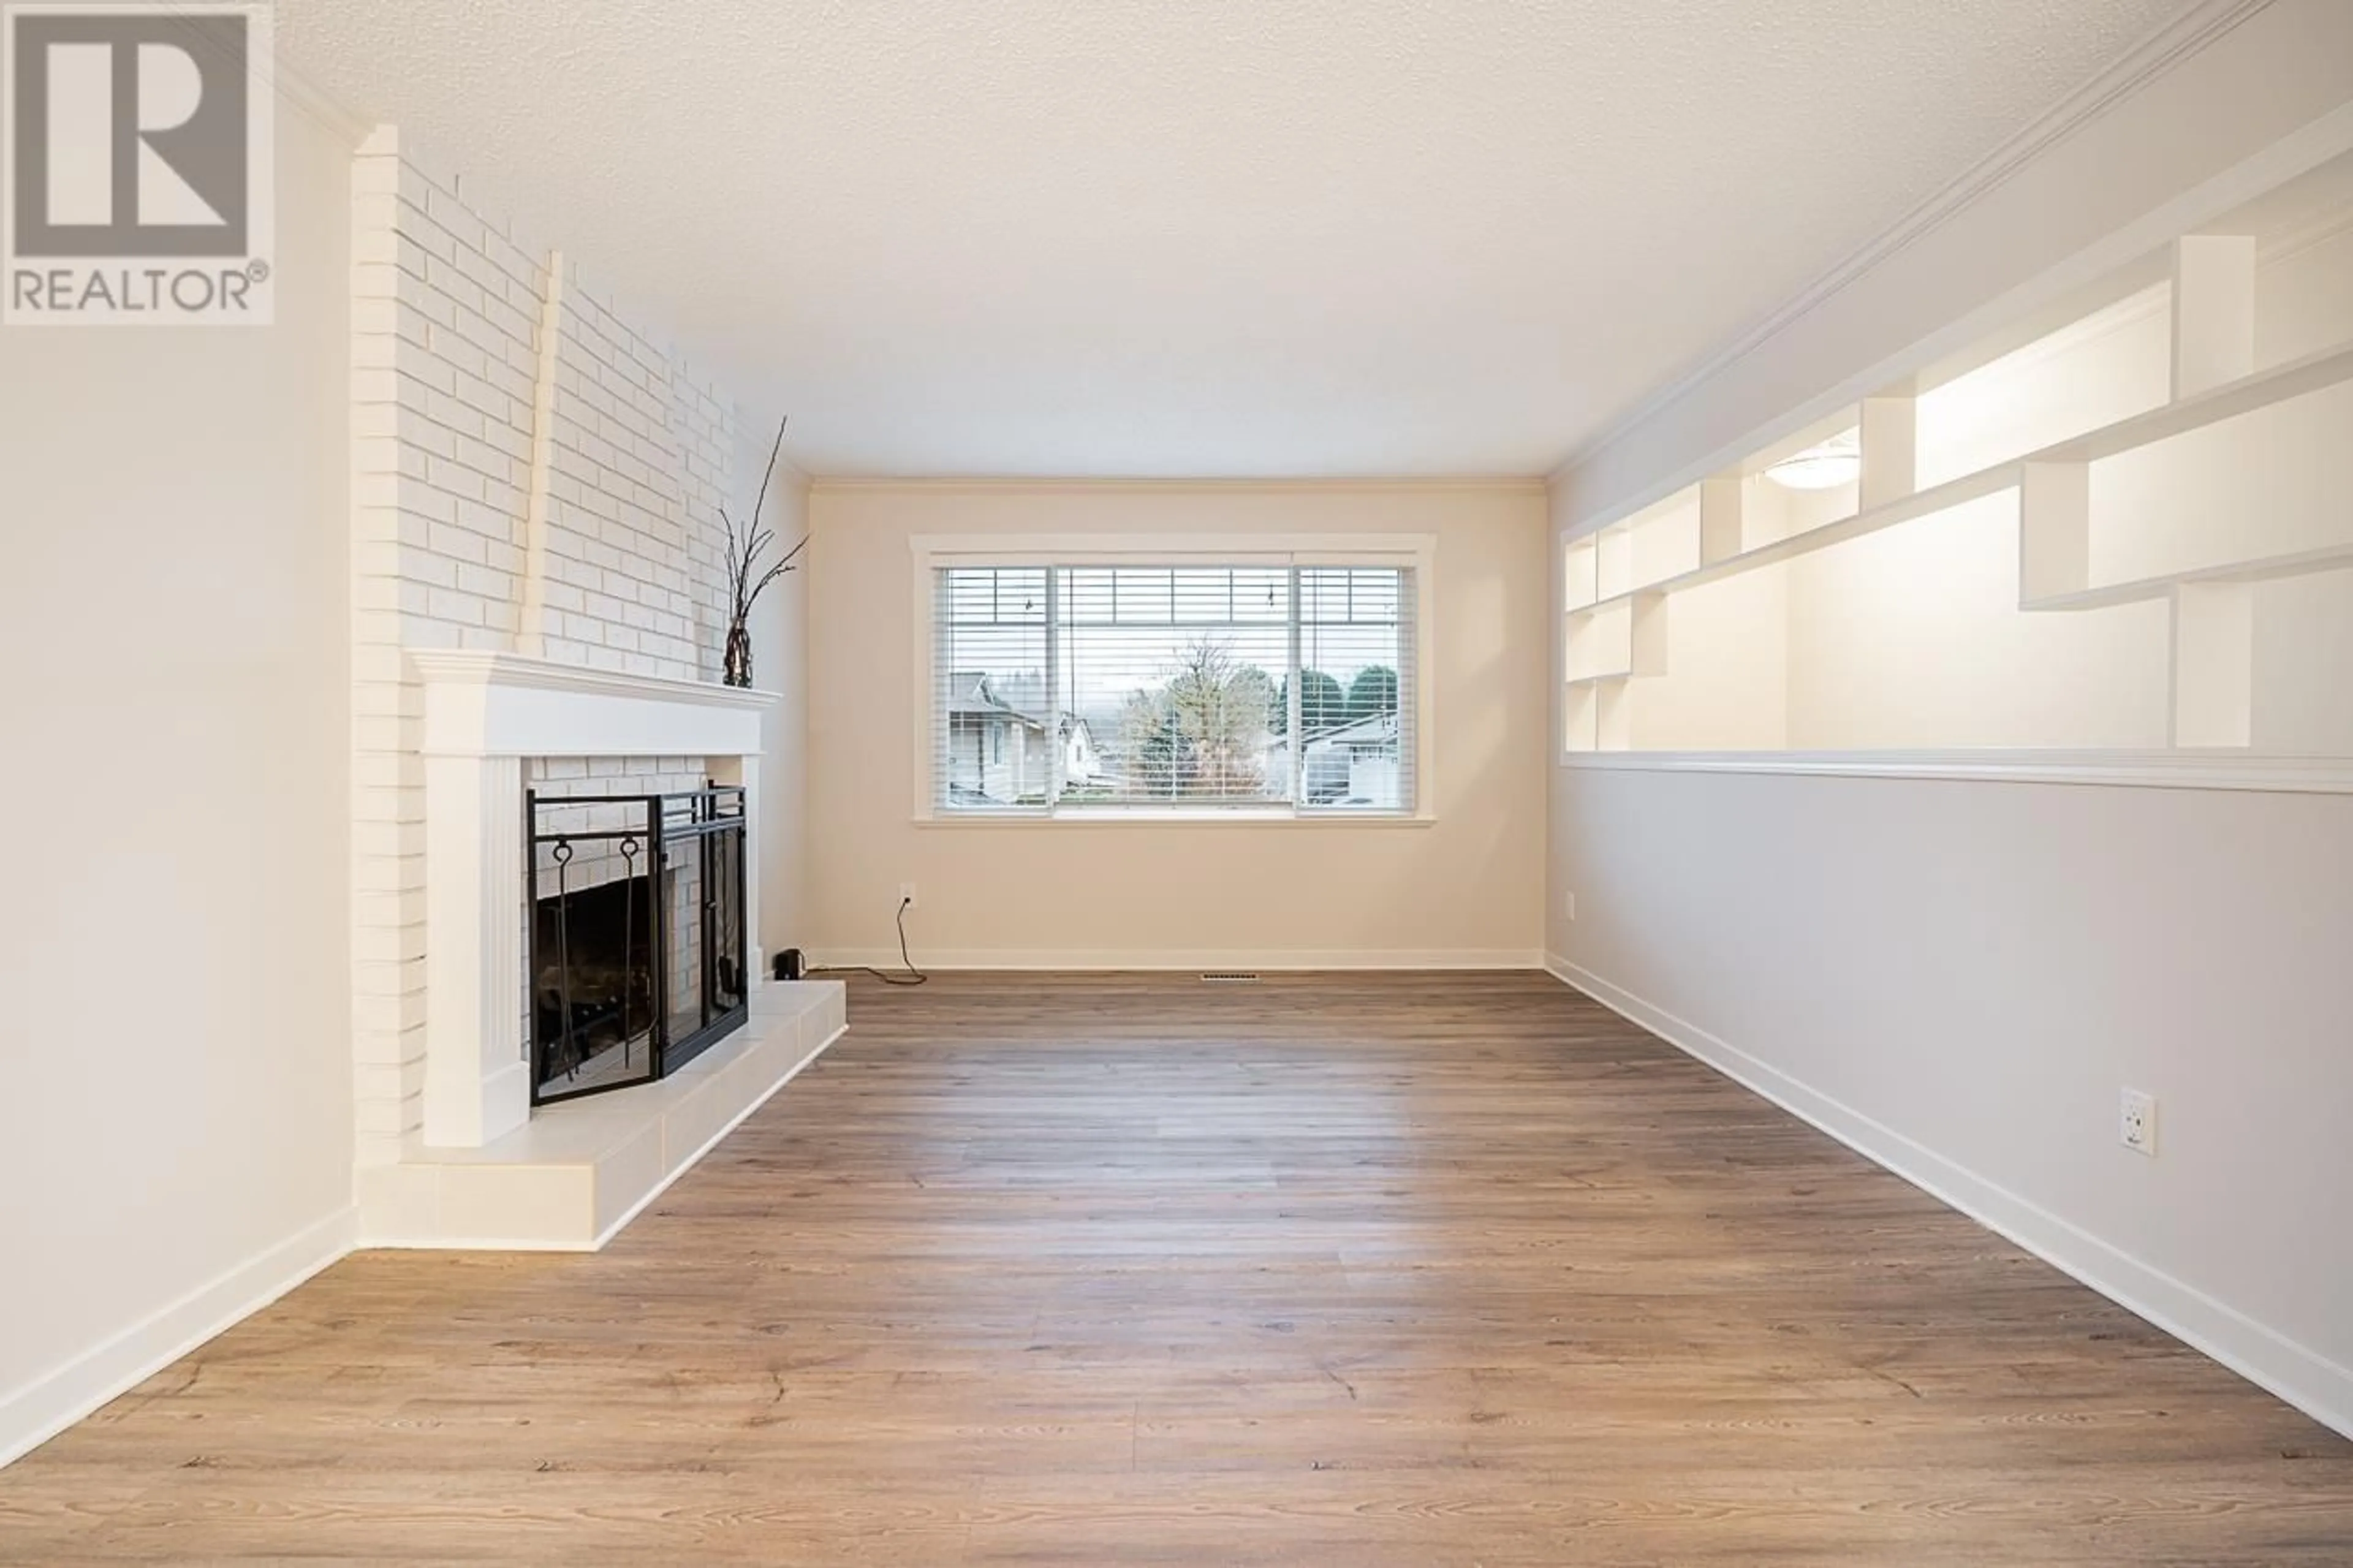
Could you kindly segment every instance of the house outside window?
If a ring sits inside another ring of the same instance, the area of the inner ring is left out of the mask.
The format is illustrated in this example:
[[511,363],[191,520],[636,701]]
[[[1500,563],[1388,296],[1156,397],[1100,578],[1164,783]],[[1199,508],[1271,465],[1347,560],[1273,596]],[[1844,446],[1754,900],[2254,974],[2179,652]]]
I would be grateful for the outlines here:
[[1371,550],[1172,558],[1074,548],[1066,559],[989,560],[918,546],[918,590],[929,609],[931,660],[924,815],[1064,817],[1209,816],[1425,819],[1425,700],[1419,680],[1430,551],[1419,539]]

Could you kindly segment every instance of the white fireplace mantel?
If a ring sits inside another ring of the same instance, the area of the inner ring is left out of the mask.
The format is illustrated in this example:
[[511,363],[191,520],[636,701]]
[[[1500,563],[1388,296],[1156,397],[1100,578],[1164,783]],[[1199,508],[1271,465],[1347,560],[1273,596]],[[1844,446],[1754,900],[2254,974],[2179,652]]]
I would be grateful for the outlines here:
[[755,973],[763,962],[757,928],[759,847],[756,805],[763,710],[778,700],[776,693],[574,668],[503,652],[412,651],[410,660],[425,684],[427,1069],[424,1094],[424,1142],[438,1147],[479,1147],[522,1125],[530,1115],[530,1071],[523,1020],[523,759],[533,757],[702,757],[714,778],[746,790],[746,939]]
[[760,752],[761,712],[780,700],[777,693],[571,667],[507,653],[457,650],[413,651],[408,657],[427,687],[424,752],[428,755],[487,756],[747,755]]

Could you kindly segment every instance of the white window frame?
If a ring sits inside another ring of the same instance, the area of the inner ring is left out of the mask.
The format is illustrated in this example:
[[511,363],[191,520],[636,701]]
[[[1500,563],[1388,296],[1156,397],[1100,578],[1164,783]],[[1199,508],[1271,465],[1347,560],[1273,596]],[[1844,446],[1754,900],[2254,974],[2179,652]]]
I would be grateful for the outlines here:
[[[1423,826],[1437,821],[1434,636],[1437,538],[1433,533],[1214,534],[1187,533],[921,535],[912,536],[913,820],[924,826],[1046,828],[1082,825],[1151,827],[1180,825],[1329,827]],[[1383,567],[1410,570],[1414,589],[1415,800],[1411,811],[1303,808],[1296,805],[1185,807],[1102,805],[942,810],[937,804],[934,730],[938,678],[934,667],[937,571],[952,568],[1173,566]]]

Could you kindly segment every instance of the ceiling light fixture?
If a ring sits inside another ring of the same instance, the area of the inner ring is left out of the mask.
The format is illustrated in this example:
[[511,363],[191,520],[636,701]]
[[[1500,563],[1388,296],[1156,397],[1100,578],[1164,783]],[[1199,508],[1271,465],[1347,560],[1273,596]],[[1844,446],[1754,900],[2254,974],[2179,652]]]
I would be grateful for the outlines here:
[[1850,429],[1767,467],[1765,476],[1782,488],[1808,491],[1831,489],[1858,480],[1862,466],[1858,430]]

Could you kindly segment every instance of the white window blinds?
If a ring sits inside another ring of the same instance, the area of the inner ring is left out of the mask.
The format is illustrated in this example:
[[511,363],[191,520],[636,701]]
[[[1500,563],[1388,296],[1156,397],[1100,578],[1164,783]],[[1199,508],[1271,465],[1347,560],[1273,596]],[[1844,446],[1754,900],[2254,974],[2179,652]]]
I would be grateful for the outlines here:
[[942,566],[934,570],[933,748],[934,807],[944,812],[1062,812],[1238,809],[1410,814],[1416,806],[1415,571],[1402,566],[1119,564]]

